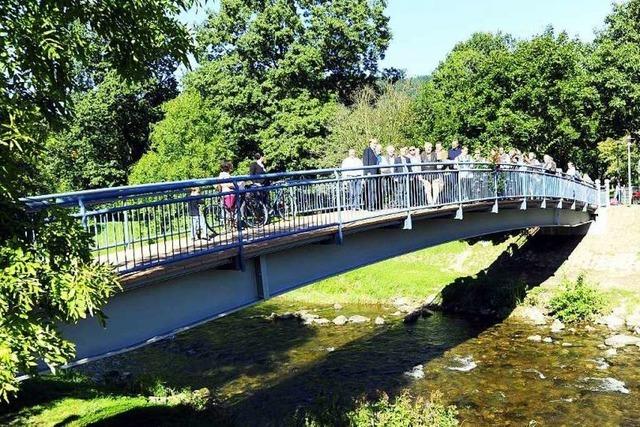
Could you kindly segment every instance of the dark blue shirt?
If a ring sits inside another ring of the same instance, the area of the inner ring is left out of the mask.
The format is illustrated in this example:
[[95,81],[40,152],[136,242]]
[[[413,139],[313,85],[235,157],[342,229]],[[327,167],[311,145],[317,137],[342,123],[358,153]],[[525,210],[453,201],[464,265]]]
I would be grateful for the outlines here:
[[451,148],[448,152],[448,159],[451,160],[455,160],[461,153],[461,148],[459,147],[457,148]]

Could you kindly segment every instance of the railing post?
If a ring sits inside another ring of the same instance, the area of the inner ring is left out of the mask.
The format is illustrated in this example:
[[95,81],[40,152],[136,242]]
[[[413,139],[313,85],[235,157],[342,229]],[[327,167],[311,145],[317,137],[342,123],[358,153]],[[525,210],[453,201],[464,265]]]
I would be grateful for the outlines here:
[[411,209],[410,194],[411,194],[410,189],[410,184],[409,175],[410,171],[409,167],[405,164],[403,166],[405,174],[405,201],[407,212],[407,217],[404,224],[403,229],[412,229]]
[[[87,230],[88,228],[86,213],[86,209],[84,203],[82,199],[78,199],[79,209],[80,207],[81,222],[84,229]],[[108,234],[108,229],[107,231],[107,236]]]
[[600,179],[596,179],[595,181],[596,193],[596,208],[598,208],[601,206],[602,202],[602,196],[601,181]]
[[130,211],[126,210],[122,213],[124,213],[124,238],[125,248],[129,247],[130,241],[129,229],[128,222],[128,216],[129,212]]
[[[246,270],[245,269],[243,251],[244,242],[243,240],[242,217],[241,213],[242,195],[237,181],[233,181],[235,196],[236,204],[235,208],[236,212],[236,221],[238,244],[237,267],[242,271]],[[244,195],[246,198],[246,193]]]
[[498,195],[498,166],[495,166],[494,169],[493,173],[494,187],[494,196],[495,200],[491,212],[497,214],[499,210]]
[[343,208],[342,199],[342,176],[339,170],[336,169],[334,172],[336,179],[336,196],[337,212],[338,228],[338,232],[337,239],[339,244],[342,244],[343,238],[343,233],[342,206]]
[[526,210],[527,208],[527,190],[528,174],[526,170],[518,170],[518,175],[523,174],[522,176],[518,176],[517,178],[520,182],[524,182],[523,183],[522,193],[523,199],[520,206],[520,210]]
[[607,209],[610,205],[610,179],[606,179],[604,180],[605,186],[605,206]]
[[460,220],[464,219],[463,218],[462,195],[461,183],[460,168],[460,164],[458,164],[457,175],[457,184],[458,202],[459,206],[456,212],[455,219]]
[[541,210],[542,209],[546,209],[546,185],[548,178],[548,176],[543,170],[542,175],[542,201],[540,205]]

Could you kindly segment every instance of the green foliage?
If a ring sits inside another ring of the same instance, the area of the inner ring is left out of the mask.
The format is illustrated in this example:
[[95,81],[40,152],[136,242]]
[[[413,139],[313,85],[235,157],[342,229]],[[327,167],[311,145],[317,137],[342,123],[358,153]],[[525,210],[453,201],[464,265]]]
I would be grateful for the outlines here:
[[16,376],[22,373],[33,373],[39,360],[53,369],[65,363],[73,354],[73,345],[62,338],[56,328],[59,322],[75,322],[89,315],[100,315],[100,308],[117,288],[116,278],[110,267],[92,263],[89,258],[89,239],[76,221],[61,211],[48,211],[48,218],[28,213],[18,198],[43,188],[42,168],[45,135],[53,128],[60,128],[73,102],[71,94],[79,83],[80,70],[91,76],[89,62],[100,56],[102,67],[112,68],[127,79],[140,80],[148,76],[148,65],[168,56],[185,61],[191,48],[191,40],[186,27],[177,21],[179,11],[192,5],[192,0],[150,0],[143,3],[107,1],[101,2],[77,1],[42,2],[34,0],[8,0],[1,3],[2,35],[0,39],[0,232],[0,398],[6,399],[17,390]]
[[587,283],[583,275],[579,275],[575,282],[571,281],[565,279],[562,284],[562,290],[550,300],[549,305],[552,314],[564,322],[570,323],[575,322],[592,320],[596,315],[601,314],[606,306],[606,302],[604,296],[600,293],[596,287]]
[[0,248],[0,348],[0,398],[7,400],[11,394],[17,390],[15,379],[20,373],[35,373],[39,357],[53,371],[73,356],[74,346],[62,338],[56,329],[56,322],[75,322],[90,315],[101,317],[100,308],[119,287],[116,276],[110,267],[92,262],[88,248],[90,237],[73,219],[59,212],[56,220],[44,222],[37,227],[37,237],[34,243],[26,244],[14,238],[5,242]]
[[420,397],[415,400],[406,392],[399,396],[392,402],[386,394],[374,402],[361,401],[356,409],[347,414],[350,425],[355,427],[376,426],[393,427],[426,426],[449,427],[458,425],[456,408],[452,406],[445,406],[442,401],[442,396],[438,393],[433,393],[428,400]]
[[[604,171],[605,176],[615,178],[617,182],[626,184],[627,180],[627,163],[628,159],[626,138],[616,140],[609,138],[597,144],[598,157],[600,161],[606,168]],[[632,173],[632,179],[637,176],[635,168],[640,162],[640,151],[637,144],[632,144],[631,149]]]
[[458,45],[434,73],[420,93],[416,107],[421,123],[418,135],[429,140],[446,142],[458,137],[473,148],[480,147],[510,146],[539,153],[551,153],[562,166],[570,159],[591,171],[595,164],[594,151],[590,150],[597,139],[599,98],[589,81],[590,77],[586,67],[589,51],[588,47],[564,34],[555,35],[551,29],[530,40],[516,41],[505,35],[476,34],[469,40]]
[[613,7],[613,11],[606,19],[604,29],[599,33],[595,43],[595,48],[590,65],[591,83],[596,89],[600,97],[600,103],[602,107],[601,132],[601,141],[608,137],[618,138],[630,132],[638,132],[640,128],[640,71],[637,65],[640,61],[640,0],[630,0],[625,2],[617,2]]
[[337,106],[334,102],[323,102],[310,96],[308,92],[303,92],[299,97],[283,99],[268,110],[273,112],[273,118],[268,127],[259,133],[261,148],[267,159],[274,159],[270,162],[275,169],[286,170],[302,170],[317,167],[319,159],[324,159],[327,152],[326,142],[329,132],[328,125],[335,113]]
[[375,137],[384,145],[389,144],[394,144],[398,147],[418,144],[411,137],[416,121],[414,110],[414,101],[410,92],[411,86],[404,82],[400,82],[393,85],[385,84],[382,88],[381,93],[377,93],[372,87],[367,87],[356,92],[353,98],[353,104],[349,107],[341,106],[333,118],[331,125],[331,132],[328,143],[331,148],[321,160],[321,165],[325,167],[336,167],[344,158],[349,148],[354,148],[360,154],[368,144],[369,139]]
[[53,135],[47,141],[46,151],[48,175],[52,177],[58,191],[64,191],[116,186],[126,184],[129,167],[142,156],[143,152],[147,150],[150,123],[158,121],[163,115],[158,105],[176,95],[174,78],[162,82],[154,78],[141,83],[126,82],[114,72],[108,72],[101,83],[94,88],[78,94],[74,107],[74,117],[69,121],[67,130]]
[[130,183],[142,183],[214,176],[219,172],[221,160],[236,160],[236,148],[224,138],[223,127],[223,117],[219,110],[196,91],[188,90],[162,106],[166,118],[153,126],[151,134],[151,148],[131,170]]
[[[206,108],[214,109],[219,116],[215,133],[212,129],[205,142],[224,134],[224,141],[234,155],[225,157],[243,163],[257,151],[264,151],[272,169],[313,167],[324,154],[323,143],[329,132],[329,123],[337,100],[348,101],[354,91],[375,81],[378,70],[377,64],[390,40],[384,0],[333,0],[322,2],[272,0],[264,2],[249,2],[238,0],[222,0],[218,10],[211,12],[206,22],[198,32],[200,68],[184,77],[185,90],[199,93]],[[160,151],[156,149],[159,163],[165,161]],[[216,164],[225,158],[217,157]]]

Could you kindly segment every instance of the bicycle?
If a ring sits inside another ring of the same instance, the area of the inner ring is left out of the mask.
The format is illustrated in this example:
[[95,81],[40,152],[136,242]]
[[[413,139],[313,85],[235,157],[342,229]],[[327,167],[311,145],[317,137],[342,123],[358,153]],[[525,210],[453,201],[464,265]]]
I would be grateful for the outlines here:
[[[217,235],[222,234],[230,230],[237,229],[238,225],[236,210],[236,203],[240,203],[240,227],[256,228],[266,226],[272,218],[277,217],[287,220],[296,215],[297,209],[297,204],[290,187],[281,187],[276,189],[273,202],[269,204],[269,190],[255,190],[241,193],[231,206],[227,206],[223,197],[218,198],[216,202],[204,208],[206,226],[208,230]],[[244,189],[256,189],[262,187],[248,182]]]
[[[241,218],[243,223],[252,228],[265,226],[275,217],[285,220],[293,218],[297,213],[297,203],[293,193],[293,187],[286,186],[286,181],[279,181],[272,185],[280,185],[275,190],[273,201],[270,201],[269,190],[246,192],[240,207]],[[260,188],[261,186],[254,185],[247,188]]]

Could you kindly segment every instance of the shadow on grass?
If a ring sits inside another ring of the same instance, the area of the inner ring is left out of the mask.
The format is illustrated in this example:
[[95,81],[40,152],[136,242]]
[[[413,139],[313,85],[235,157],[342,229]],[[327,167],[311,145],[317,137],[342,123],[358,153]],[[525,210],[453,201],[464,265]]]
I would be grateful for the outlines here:
[[554,235],[545,235],[539,231],[523,240],[512,244],[486,269],[473,276],[459,278],[444,288],[441,293],[443,311],[450,313],[476,314],[493,316],[501,320],[507,317],[516,306],[523,301],[529,291],[538,286],[555,274],[561,265],[565,262],[582,239],[582,236]]

